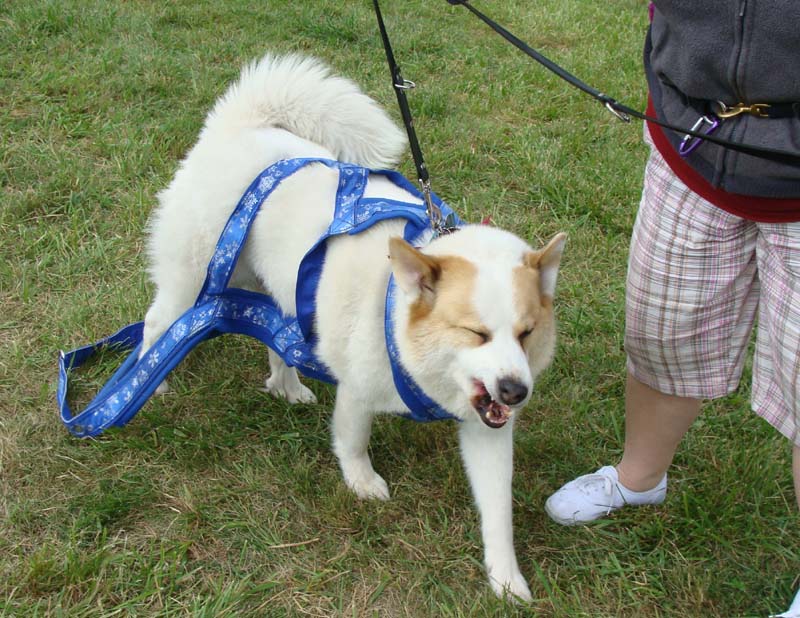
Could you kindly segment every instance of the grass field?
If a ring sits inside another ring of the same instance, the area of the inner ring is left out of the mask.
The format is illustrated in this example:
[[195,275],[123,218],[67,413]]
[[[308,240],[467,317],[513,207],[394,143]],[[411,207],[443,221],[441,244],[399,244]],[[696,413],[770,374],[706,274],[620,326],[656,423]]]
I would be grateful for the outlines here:
[[[559,282],[559,351],[516,431],[514,511],[517,553],[535,598],[522,608],[494,598],[482,573],[480,533],[451,425],[422,426],[386,417],[376,424],[371,455],[394,495],[389,503],[360,502],[345,489],[329,446],[328,429],[333,390],[311,382],[320,404],[291,408],[259,391],[266,370],[263,346],[235,336],[206,343],[174,372],[174,394],[151,400],[130,425],[90,441],[71,438],[58,421],[54,397],[57,351],[91,342],[143,317],[151,296],[142,249],[155,194],[169,182],[178,161],[195,140],[207,109],[245,63],[267,50],[308,52],[320,56],[397,114],[369,2],[188,1],[6,0],[0,5],[0,584],[0,616],[380,616],[707,617],[762,616],[784,609],[798,584],[800,537],[790,474],[789,444],[748,410],[749,367],[740,394],[710,404],[679,450],[665,506],[624,512],[596,525],[572,530],[550,522],[542,504],[563,482],[619,457],[623,434],[623,295],[626,254],[646,154],[639,125],[624,125],[494,36],[466,12],[440,0],[385,2],[384,12],[405,76],[419,84],[410,99],[436,191],[470,221],[491,215],[493,221],[539,244],[561,229],[570,235]],[[643,107],[645,94],[639,54],[647,17],[644,0],[560,0],[475,2],[572,71],[631,105]],[[99,385],[99,369],[85,377],[85,389]],[[412,176],[410,156],[402,170]]]

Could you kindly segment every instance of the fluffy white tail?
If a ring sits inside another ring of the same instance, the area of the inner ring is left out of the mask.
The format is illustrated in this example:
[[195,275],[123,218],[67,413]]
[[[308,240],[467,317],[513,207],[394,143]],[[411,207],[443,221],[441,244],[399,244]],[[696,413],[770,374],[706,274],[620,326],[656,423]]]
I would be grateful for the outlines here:
[[206,124],[206,131],[237,131],[245,128],[270,127],[282,128],[322,146],[331,151],[339,160],[373,168],[391,168],[395,166],[406,145],[405,135],[376,102],[362,92],[356,84],[348,79],[331,75],[329,68],[316,59],[293,54],[284,56],[268,55],[244,68],[240,77],[219,100],[209,115]]

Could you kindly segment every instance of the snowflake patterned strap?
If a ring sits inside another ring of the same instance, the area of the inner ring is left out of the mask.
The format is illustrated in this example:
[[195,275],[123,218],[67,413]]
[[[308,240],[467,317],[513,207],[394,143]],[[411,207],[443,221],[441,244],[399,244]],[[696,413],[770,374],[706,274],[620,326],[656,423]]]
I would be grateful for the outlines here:
[[[225,323],[237,324],[236,303],[225,302],[236,293],[226,288],[254,219],[262,203],[283,179],[310,163],[318,161],[336,168],[337,162],[314,159],[295,159],[277,163],[260,174],[243,195],[223,230],[208,268],[206,280],[195,305],[186,311],[140,359],[143,330],[143,322],[127,326],[117,333],[94,344],[60,354],[57,400],[62,421],[71,433],[80,437],[95,436],[111,426],[122,426],[131,419],[175,366],[201,341],[226,331]],[[129,351],[129,355],[87,407],[79,414],[73,415],[68,403],[69,373],[105,349]],[[280,312],[269,297],[257,295],[251,310],[252,319],[229,330],[251,334],[270,344],[273,333],[267,329],[265,316]]]
[[[60,355],[57,399],[62,420],[70,432],[79,437],[96,436],[111,426],[122,426],[132,418],[173,368],[200,342],[220,334],[237,333],[252,336],[278,352],[289,365],[296,367],[307,376],[330,382],[336,381],[314,352],[316,340],[309,326],[313,318],[316,290],[327,238],[339,234],[357,233],[386,218],[404,218],[407,222],[405,235],[409,241],[418,239],[429,224],[419,203],[388,201],[362,200],[369,173],[380,173],[419,199],[419,193],[411,183],[395,172],[371,172],[360,167],[324,159],[292,159],[278,162],[261,173],[246,190],[223,229],[208,267],[206,279],[196,301],[145,353],[141,354],[143,323],[132,324],[102,341]],[[298,316],[285,315],[272,298],[263,294],[227,287],[253,222],[266,198],[287,177],[310,163],[320,163],[340,173],[333,220],[327,232],[306,255],[300,269],[308,268],[309,277],[304,278],[304,294],[310,301],[304,308],[298,303]],[[129,355],[87,407],[74,416],[68,404],[68,381],[70,372],[105,348],[129,351]],[[410,385],[416,396],[438,418],[447,418],[446,412],[436,410],[416,385]],[[452,212],[438,197],[433,196],[445,214]]]

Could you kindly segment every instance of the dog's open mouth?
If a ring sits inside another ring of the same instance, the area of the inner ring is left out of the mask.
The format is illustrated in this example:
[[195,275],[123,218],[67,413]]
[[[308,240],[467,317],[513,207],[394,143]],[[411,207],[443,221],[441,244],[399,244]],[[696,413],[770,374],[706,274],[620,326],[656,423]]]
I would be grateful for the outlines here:
[[482,382],[475,380],[473,382],[476,390],[471,399],[471,403],[483,422],[488,426],[492,428],[499,428],[504,426],[511,417],[512,413],[511,409],[506,405],[498,402],[493,399]]

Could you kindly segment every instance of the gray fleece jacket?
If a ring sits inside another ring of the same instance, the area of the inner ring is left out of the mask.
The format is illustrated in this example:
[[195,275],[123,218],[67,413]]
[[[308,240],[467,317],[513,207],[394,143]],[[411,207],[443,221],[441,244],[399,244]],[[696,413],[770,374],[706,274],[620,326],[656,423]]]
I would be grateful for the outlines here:
[[[651,95],[658,117],[678,126],[691,127],[700,116],[713,110],[712,102],[721,101],[731,106],[740,103],[800,103],[800,0],[655,0],[655,9],[645,51],[645,65]],[[800,168],[776,163],[722,148],[706,142],[687,158],[687,162],[714,186],[733,193],[776,198],[800,198]],[[764,119],[745,114],[724,120],[716,132],[717,136],[754,145],[800,152],[800,116]],[[681,138],[670,131],[664,132],[676,148]]]

